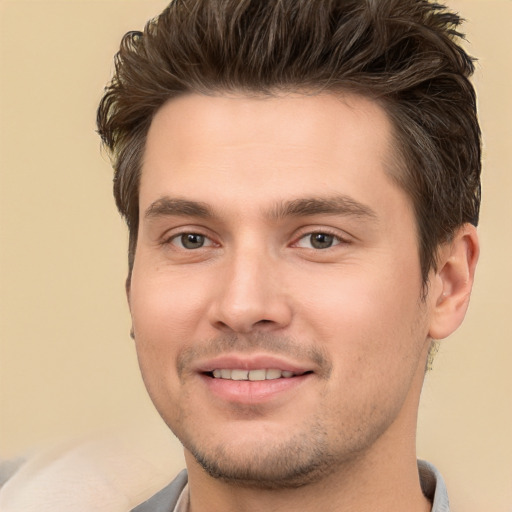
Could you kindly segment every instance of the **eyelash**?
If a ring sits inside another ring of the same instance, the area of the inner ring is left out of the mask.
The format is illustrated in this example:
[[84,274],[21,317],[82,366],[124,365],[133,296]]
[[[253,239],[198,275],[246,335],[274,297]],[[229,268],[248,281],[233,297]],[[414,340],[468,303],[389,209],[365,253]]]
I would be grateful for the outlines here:
[[[191,251],[203,248],[204,247],[209,247],[217,245],[210,237],[200,232],[192,231],[185,231],[173,235],[167,238],[163,241],[163,245],[175,245],[178,249],[187,251]],[[188,248],[183,246],[183,241],[180,246],[174,243],[177,240],[182,240],[187,236],[191,236],[200,237],[204,239],[204,241],[210,241],[205,245],[201,245],[195,248]]]
[[350,243],[347,239],[340,236],[339,234],[335,233],[328,229],[319,229],[317,230],[311,230],[300,235],[292,245],[293,246],[298,246],[301,241],[308,238],[310,239],[315,235],[325,235],[333,238],[333,243],[327,247],[322,248],[316,247],[300,247],[308,250],[325,251],[339,245],[346,245]]

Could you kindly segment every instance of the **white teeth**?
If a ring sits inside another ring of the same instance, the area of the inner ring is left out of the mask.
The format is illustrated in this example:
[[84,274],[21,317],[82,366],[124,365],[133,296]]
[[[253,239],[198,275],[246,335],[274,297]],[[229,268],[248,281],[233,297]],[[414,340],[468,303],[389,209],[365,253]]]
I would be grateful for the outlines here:
[[266,375],[266,371],[264,369],[261,369],[257,370],[251,370],[249,373],[248,377],[250,381],[261,381],[265,380]]
[[249,371],[247,370],[240,370],[236,369],[231,371],[231,379],[234,380],[248,380]]
[[215,369],[212,373],[213,377],[217,379],[221,378],[222,379],[240,381],[254,381],[273,380],[281,378],[290,378],[295,375],[293,372],[276,369],[258,369],[254,370],[232,369]]
[[268,369],[266,372],[266,378],[267,380],[271,380],[281,378],[282,374],[281,370],[273,369]]

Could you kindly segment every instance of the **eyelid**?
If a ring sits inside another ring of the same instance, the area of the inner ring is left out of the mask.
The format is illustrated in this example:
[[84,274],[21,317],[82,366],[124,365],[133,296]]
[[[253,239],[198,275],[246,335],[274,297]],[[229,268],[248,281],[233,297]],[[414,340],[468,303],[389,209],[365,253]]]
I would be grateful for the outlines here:
[[[187,232],[172,236],[169,240],[168,243],[178,247],[181,250],[187,250],[185,251],[194,250],[196,251],[204,248],[209,247],[215,246],[215,243],[208,237],[199,233],[191,232]],[[191,249],[184,246],[181,240],[184,235],[193,235],[203,237],[204,243],[199,247]],[[174,242],[179,240],[180,242],[179,244],[175,244]]]
[[[301,229],[294,237],[294,240],[290,246],[298,246],[297,244],[303,239],[314,234],[325,234],[333,237],[338,241],[332,246],[326,249],[321,249],[323,251],[326,251],[333,247],[344,244],[345,245],[350,244],[352,241],[351,237],[345,233],[339,233],[341,231],[330,228],[318,226],[309,226]],[[311,248],[313,250],[321,250],[319,249]],[[300,247],[300,248],[308,249],[304,247]]]
[[167,231],[161,236],[159,244],[164,245],[171,245],[180,249],[186,250],[190,250],[172,243],[174,240],[178,239],[184,235],[189,234],[199,235],[205,238],[209,242],[200,248],[207,247],[220,246],[214,239],[211,235],[206,233],[206,230],[199,227],[193,226],[181,226]]

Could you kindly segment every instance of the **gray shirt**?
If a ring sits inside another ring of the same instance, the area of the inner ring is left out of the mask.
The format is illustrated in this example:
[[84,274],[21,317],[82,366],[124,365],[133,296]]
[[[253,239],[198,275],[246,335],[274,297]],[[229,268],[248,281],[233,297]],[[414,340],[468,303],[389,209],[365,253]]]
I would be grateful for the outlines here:
[[[183,470],[170,484],[152,497],[132,510],[132,512],[181,512],[184,507],[186,511],[186,488],[188,480],[187,470]],[[446,487],[441,475],[434,466],[425,461],[418,461],[418,467],[421,485],[423,493],[432,503],[432,512],[449,512],[449,502]]]

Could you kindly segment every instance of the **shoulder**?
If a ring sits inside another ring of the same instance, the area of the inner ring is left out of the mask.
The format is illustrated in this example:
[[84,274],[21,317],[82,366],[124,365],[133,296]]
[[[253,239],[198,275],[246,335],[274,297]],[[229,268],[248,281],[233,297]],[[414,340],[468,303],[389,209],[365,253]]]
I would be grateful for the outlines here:
[[153,430],[135,433],[116,432],[84,439],[64,441],[27,452],[23,458],[0,465],[0,511],[5,512],[67,512],[71,510],[92,510],[102,512],[128,511],[154,494],[185,466],[181,451],[160,438],[158,432],[153,436]]

